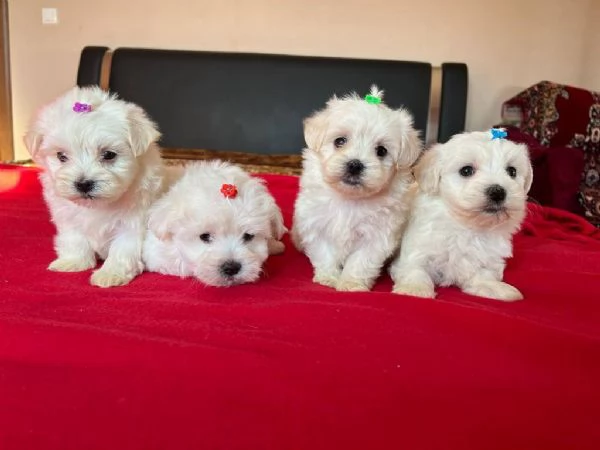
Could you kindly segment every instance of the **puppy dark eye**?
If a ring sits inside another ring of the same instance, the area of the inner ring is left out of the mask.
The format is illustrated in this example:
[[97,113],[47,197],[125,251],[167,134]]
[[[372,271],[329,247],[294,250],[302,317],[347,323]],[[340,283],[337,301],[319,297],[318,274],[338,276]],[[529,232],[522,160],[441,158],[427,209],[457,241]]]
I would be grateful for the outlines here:
[[115,159],[117,155],[117,153],[109,150],[104,150],[101,155],[102,155],[102,159],[106,161]]
[[459,170],[459,174],[463,177],[471,177],[475,172],[475,170],[473,166],[468,165],[463,167]]
[[245,242],[249,242],[253,240],[255,236],[253,235],[255,234],[245,233],[243,235],[243,241]]
[[209,243],[211,240],[211,235],[208,233],[207,233],[200,234],[200,240],[206,243]]
[[388,152],[386,148],[383,146],[377,146],[376,149],[376,153],[379,158],[382,158],[386,156]]
[[64,162],[68,161],[68,157],[62,152],[57,152],[57,158],[60,162],[64,163]]
[[334,146],[337,148],[339,148],[343,146],[347,143],[347,139],[344,137],[339,137],[334,140]]
[[508,166],[506,170],[508,174],[511,178],[515,178],[517,174],[517,171],[515,167],[511,166]]

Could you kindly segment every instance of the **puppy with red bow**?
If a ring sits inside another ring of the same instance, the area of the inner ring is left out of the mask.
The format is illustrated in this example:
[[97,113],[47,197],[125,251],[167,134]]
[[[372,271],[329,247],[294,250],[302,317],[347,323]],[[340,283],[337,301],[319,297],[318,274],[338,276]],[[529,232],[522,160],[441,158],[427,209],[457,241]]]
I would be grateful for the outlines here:
[[269,255],[283,252],[284,246],[281,240],[286,231],[280,209],[260,178],[253,177],[237,166],[217,160],[216,161],[192,163],[186,169],[181,179],[174,184],[168,192],[152,206],[149,217],[149,229],[144,245],[143,257],[146,270],[183,277],[193,276],[207,285],[218,286],[228,286],[256,281],[260,276],[263,264]]

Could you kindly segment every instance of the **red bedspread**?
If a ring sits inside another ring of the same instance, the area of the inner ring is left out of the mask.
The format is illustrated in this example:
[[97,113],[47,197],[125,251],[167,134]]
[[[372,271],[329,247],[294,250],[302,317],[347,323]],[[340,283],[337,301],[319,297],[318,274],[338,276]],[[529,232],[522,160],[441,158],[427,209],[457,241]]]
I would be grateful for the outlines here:
[[[371,293],[340,293],[312,283],[309,261],[289,244],[284,255],[272,257],[266,265],[266,276],[256,284],[227,288],[207,288],[194,281],[146,273],[125,287],[102,290],[88,285],[89,273],[58,274],[45,271],[53,256],[53,234],[34,169],[0,166],[0,403],[0,449],[114,450],[128,449],[600,449],[600,233],[583,221],[560,211],[533,207],[522,233],[515,240],[515,256],[508,265],[505,277],[525,294],[525,301],[509,304],[467,296],[452,288],[442,289],[436,301],[391,295],[390,277],[384,275]],[[297,177],[265,176],[289,226],[297,187]]]

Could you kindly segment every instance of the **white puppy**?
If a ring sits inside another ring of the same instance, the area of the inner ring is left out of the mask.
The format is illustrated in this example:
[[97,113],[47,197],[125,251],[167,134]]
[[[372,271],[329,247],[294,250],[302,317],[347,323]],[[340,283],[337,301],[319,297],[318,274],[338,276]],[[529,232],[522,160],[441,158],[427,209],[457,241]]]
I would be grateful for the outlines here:
[[149,229],[144,245],[143,256],[147,270],[172,275],[195,277],[207,285],[226,286],[256,281],[269,254],[281,253],[284,249],[281,239],[286,230],[280,210],[261,179],[251,176],[239,167],[217,160],[216,161],[192,163],[185,170],[183,177],[161,198],[150,208]]
[[532,168],[529,160],[527,148],[504,139],[505,132],[499,128],[484,132],[475,132],[456,135],[445,144],[439,144],[425,152],[415,171],[419,189],[402,242],[399,256],[390,268],[395,293],[434,298],[435,294],[434,285],[446,286],[456,285],[469,294],[507,301],[522,300],[522,294],[514,287],[502,281],[506,258],[512,257],[512,236],[519,228],[524,218],[526,209],[526,195],[532,183]]
[[307,147],[303,152],[303,171],[300,182],[300,190],[295,206],[292,237],[297,248],[308,256],[314,268],[314,282],[333,287],[341,291],[367,291],[372,287],[383,265],[396,249],[408,209],[407,193],[413,180],[410,168],[421,152],[421,142],[413,126],[412,116],[404,109],[392,110],[381,102],[382,93],[373,85],[370,95],[361,100],[355,93],[340,99],[334,97],[328,101],[325,109],[319,111],[304,121],[304,133]]
[[40,176],[46,202],[57,231],[55,246],[57,257],[49,266],[49,270],[64,272],[84,271],[96,266],[96,254],[104,261],[103,266],[92,274],[91,284],[106,287],[126,284],[143,270],[141,252],[146,226],[146,211],[158,194],[162,183],[162,165],[157,141],[160,135],[155,125],[140,107],[118,99],[99,88],[79,88],[75,87],[39,111],[25,137],[25,142],[33,160],[44,169]]

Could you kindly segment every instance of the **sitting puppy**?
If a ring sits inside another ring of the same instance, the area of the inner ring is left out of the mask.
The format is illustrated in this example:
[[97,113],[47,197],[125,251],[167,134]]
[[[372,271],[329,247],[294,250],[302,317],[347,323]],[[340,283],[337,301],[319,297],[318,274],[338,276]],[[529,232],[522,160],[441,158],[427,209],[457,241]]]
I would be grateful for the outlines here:
[[408,226],[403,237],[399,256],[389,269],[394,281],[394,293],[431,298],[435,296],[434,285],[456,285],[468,294],[506,301],[522,300],[522,295],[517,289],[502,281],[506,258],[512,257],[512,236],[519,228],[524,218],[526,209],[526,195],[532,183],[532,169],[526,147],[505,140],[506,132],[500,128],[485,132],[475,132],[456,135],[445,144],[438,144],[426,152],[416,168],[415,173],[419,187]]
[[362,99],[355,94],[339,99],[334,96],[323,110],[319,111],[304,121],[304,133],[307,146],[303,153],[303,171],[300,182],[300,190],[295,206],[292,237],[297,248],[308,256],[314,268],[314,282],[335,288],[340,291],[370,291],[386,260],[395,252],[407,214],[409,186],[413,180],[410,168],[421,152],[421,142],[412,124],[412,116],[404,109],[392,110],[381,102],[383,92],[373,86],[369,95]]
[[191,163],[179,181],[150,209],[149,228],[144,245],[143,257],[147,270],[183,277],[192,276],[210,286],[227,286],[255,281],[259,278],[263,264],[269,254],[281,253],[284,249],[281,239],[286,230],[280,210],[266,188],[262,180],[251,176],[237,166],[218,161]]
[[97,87],[91,88],[74,88],[40,110],[25,137],[25,142],[32,158],[43,170],[40,176],[44,195],[57,231],[55,246],[57,257],[48,267],[52,271],[69,272],[82,271],[96,267],[96,254],[104,261],[103,266],[92,274],[91,283],[96,286],[107,287],[126,284],[142,271],[141,249],[146,228],[146,212],[162,187],[163,170],[157,140],[161,136],[155,125],[140,107],[118,99]]

